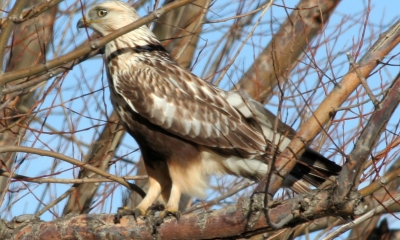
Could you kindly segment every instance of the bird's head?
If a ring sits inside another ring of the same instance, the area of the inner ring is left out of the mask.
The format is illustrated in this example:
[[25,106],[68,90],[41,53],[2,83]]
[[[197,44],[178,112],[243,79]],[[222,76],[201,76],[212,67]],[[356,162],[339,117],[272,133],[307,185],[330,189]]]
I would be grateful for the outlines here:
[[139,16],[133,8],[126,3],[118,1],[107,1],[96,5],[93,7],[86,13],[82,19],[78,21],[77,26],[78,28],[82,28],[87,27],[92,29],[98,33],[102,36],[108,35],[114,31],[127,25],[139,19]]

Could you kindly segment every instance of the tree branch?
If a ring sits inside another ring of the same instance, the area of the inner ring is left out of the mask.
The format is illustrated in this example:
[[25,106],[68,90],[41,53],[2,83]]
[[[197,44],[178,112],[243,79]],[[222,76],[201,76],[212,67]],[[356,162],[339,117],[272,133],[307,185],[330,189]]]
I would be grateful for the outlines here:
[[[296,159],[304,152],[305,148],[317,134],[321,132],[323,126],[331,119],[335,116],[336,108],[340,106],[360,84],[360,81],[354,69],[350,69],[352,70],[344,76],[342,82],[326,97],[313,114],[301,127],[299,131],[285,151],[282,152],[275,163],[277,174],[272,174],[270,181],[271,184],[268,189],[268,193],[271,199],[281,185],[285,177],[292,169],[296,163]],[[358,63],[358,71],[362,76],[367,77],[370,73],[377,65],[381,59],[389,53],[400,41],[400,20],[393,25],[385,33],[381,34],[379,39],[376,42]],[[343,187],[340,183],[339,187]]]
[[[65,55],[52,60],[47,62],[43,64],[39,64],[33,67],[7,73],[3,74],[0,78],[0,87],[10,82],[26,77],[47,72],[52,69],[60,66],[75,59],[83,56],[90,53],[92,51],[101,48],[106,44],[111,41],[129,32],[158,18],[162,15],[172,10],[190,3],[195,0],[180,0],[166,5],[163,7],[156,10],[132,23],[124,27],[119,29],[108,35],[100,39],[91,41],[90,43],[83,46]],[[12,25],[11,24],[6,26],[8,27]]]
[[[122,218],[120,224],[113,224],[114,215],[107,214],[93,215],[79,215],[77,216],[69,215],[52,222],[33,222],[17,228],[14,230],[10,229],[2,236],[17,238],[15,239],[28,238],[34,236],[41,239],[49,239],[48,237],[59,239],[79,238],[90,239],[103,239],[106,235],[108,239],[158,239],[193,239],[238,238],[249,237],[263,232],[272,231],[271,227],[267,223],[265,217],[260,211],[263,205],[262,195],[258,195],[260,198],[246,199],[236,205],[213,211],[205,211],[184,215],[178,220],[174,218],[166,219],[162,225],[156,227],[140,218],[136,221],[132,216]],[[292,216],[292,220],[288,224],[292,226],[310,221],[310,220],[334,214],[340,213],[339,209],[335,209],[330,205],[329,197],[332,190],[318,190],[313,192],[297,196],[294,198],[284,201],[275,202],[271,211],[271,215],[273,219],[281,217],[283,212]],[[35,229],[41,229],[37,232]]]
[[[386,125],[394,111],[398,107],[400,100],[400,73],[389,88],[389,90],[380,104],[380,108],[374,111],[368,123],[363,130],[354,147],[347,159],[347,161],[342,170],[338,178],[338,185],[340,186],[334,196],[335,201],[348,197],[351,191],[357,191],[361,174],[366,161],[370,155],[375,144],[378,140],[381,133],[385,128]],[[398,31],[399,35],[400,31]]]
[[41,3],[27,10],[22,11],[21,16],[18,18],[14,18],[10,19],[11,18],[1,18],[0,21],[0,29],[1,29],[7,25],[8,20],[12,21],[15,24],[19,24],[36,17],[63,1],[64,0],[48,0],[46,1]]
[[87,169],[95,173],[108,179],[112,180],[121,184],[129,189],[131,189],[133,184],[129,183],[122,178],[111,174],[99,169],[95,167],[69,157],[59,153],[55,152],[38,149],[28,147],[9,145],[3,145],[5,146],[0,146],[0,153],[7,152],[21,152],[37,154],[38,155],[51,157],[65,161],[77,166],[83,168]]
[[1,29],[0,40],[0,74],[3,74],[4,59],[6,55],[5,52],[6,52],[7,44],[8,41],[12,31],[15,24],[14,21],[19,19],[20,15],[21,12],[25,5],[25,1],[23,0],[19,0],[15,2],[14,6],[8,16],[6,21],[7,25],[3,28]]
[[274,34],[273,38],[269,44],[257,58],[253,64],[243,76],[236,88],[241,89],[246,92],[255,99],[265,103],[272,95],[272,91],[279,82],[287,81],[287,76],[290,72],[298,63],[298,58],[302,55],[309,45],[309,43],[327,23],[331,15],[340,1],[322,0],[303,0],[298,4],[298,8],[294,10],[280,28],[278,32]]

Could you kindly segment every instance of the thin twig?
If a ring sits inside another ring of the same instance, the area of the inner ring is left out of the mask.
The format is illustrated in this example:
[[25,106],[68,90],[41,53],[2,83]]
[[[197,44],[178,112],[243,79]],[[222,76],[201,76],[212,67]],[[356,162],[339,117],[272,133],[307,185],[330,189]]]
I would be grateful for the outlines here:
[[[7,18],[6,23],[8,24],[3,28],[1,29],[0,40],[0,74],[3,74],[4,59],[6,54],[5,54],[7,47],[7,43],[12,32],[13,28],[15,24],[14,21],[18,20],[20,18],[20,14],[25,5],[26,1],[24,0],[19,0],[15,2],[14,6],[11,11]],[[0,84],[0,86],[2,85],[4,84]]]
[[[106,44],[111,41],[158,18],[162,15],[168,12],[180,7],[188,4],[196,0],[181,0],[179,1],[175,1],[160,8],[154,11],[132,23],[115,31],[112,33],[100,39],[96,39],[85,45],[65,55],[52,60],[47,62],[43,64],[38,64],[30,68],[28,68],[3,74],[0,78],[0,86],[13,81],[30,76],[47,72],[54,68],[58,67],[68,62],[72,61],[89,53],[95,50],[102,48]],[[5,26],[7,27],[12,24]]]
[[354,59],[348,51],[346,54],[350,64],[355,71],[360,81],[370,98],[374,105],[376,109],[380,109],[379,102],[373,94],[366,81],[365,77],[363,77],[358,68],[360,67],[354,62]]
[[36,213],[35,216],[39,216],[46,212],[47,211],[61,201],[70,195],[77,187],[74,185],[70,188],[59,197],[45,206],[45,207]]
[[[10,177],[18,181],[22,181],[36,183],[55,183],[66,184],[87,183],[94,183],[109,182],[113,182],[113,180],[104,178],[94,178],[72,179],[65,179],[53,178],[35,177],[31,177],[23,175],[17,174],[11,174],[5,171],[0,169],[0,176],[9,177]],[[147,175],[139,175],[137,176],[128,176],[122,178],[125,180],[143,180],[147,179]]]
[[108,179],[112,180],[121,184],[129,189],[131,189],[132,182],[131,184],[127,182],[122,178],[111,174],[97,168],[91,165],[83,163],[80,161],[64,155],[59,153],[30,147],[19,146],[7,145],[3,145],[5,146],[0,146],[0,153],[9,152],[22,152],[36,154],[38,155],[51,157],[65,161],[77,166],[84,168],[93,172]]
[[359,191],[362,197],[363,195],[364,199],[366,197],[373,194],[375,192],[386,186],[391,182],[395,180],[400,177],[400,168],[399,168],[392,171],[391,171],[378,179],[377,179],[364,188]]
[[266,7],[265,5],[261,5],[261,6],[249,12],[242,14],[237,15],[230,17],[217,20],[210,20],[203,23],[204,24],[217,23],[224,22],[235,19],[240,18],[246,17],[254,13],[256,13],[265,8]]
[[395,196],[395,197],[384,202],[382,205],[378,206],[365,214],[350,222],[341,226],[323,238],[322,240],[330,240],[335,238],[347,231],[354,228],[358,225],[359,225],[365,221],[376,215],[381,213],[389,207],[394,204],[400,201],[400,194],[399,194]]
[[230,67],[235,61],[242,49],[253,34],[259,24],[260,24],[261,20],[265,14],[272,4],[273,2],[273,0],[272,0],[264,6],[264,9],[261,14],[259,18],[252,28],[247,36],[244,40],[239,48],[236,53],[231,60],[224,68],[221,73],[219,77],[215,82],[216,86],[218,84],[225,75],[227,71],[228,71]]
[[[58,4],[64,0],[48,0],[29,9],[22,11],[21,16],[20,18],[15,19],[11,19],[11,21],[15,24],[20,24],[26,21],[38,16],[52,7],[57,5]],[[0,30],[4,27],[7,22],[8,18],[1,18],[0,21]]]

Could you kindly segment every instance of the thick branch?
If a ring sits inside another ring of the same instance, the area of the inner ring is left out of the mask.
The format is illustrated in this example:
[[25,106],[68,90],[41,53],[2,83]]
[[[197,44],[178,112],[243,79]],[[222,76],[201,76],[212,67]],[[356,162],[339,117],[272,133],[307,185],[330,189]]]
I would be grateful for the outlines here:
[[370,155],[375,144],[379,138],[380,135],[384,130],[390,118],[394,111],[398,106],[400,101],[400,74],[399,74],[380,104],[380,109],[377,109],[372,115],[367,125],[363,130],[352,151],[348,157],[347,162],[344,166],[338,178],[338,183],[340,187],[334,197],[337,199],[343,199],[348,195],[350,191],[357,191],[358,186],[361,173],[362,173],[364,164]]
[[299,3],[298,8],[293,11],[274,36],[270,44],[266,47],[240,81],[236,88],[242,89],[257,100],[264,101],[271,97],[272,91],[278,82],[287,81],[287,76],[298,63],[298,59],[309,45],[309,43],[327,23],[331,15],[340,1],[320,0],[304,0]]
[[4,59],[7,46],[7,43],[12,32],[14,25],[15,25],[14,20],[20,19],[19,18],[19,16],[22,11],[25,5],[25,1],[23,0],[19,0],[17,1],[16,1],[11,11],[8,16],[6,21],[7,25],[3,28],[1,29],[0,40],[0,73],[3,73]]
[[359,75],[367,77],[380,61],[385,56],[400,42],[400,20],[386,32],[380,35],[381,36],[359,62],[357,72],[353,68],[349,73],[345,75],[342,81],[324,100],[313,114],[301,127],[299,131],[285,151],[281,153],[275,164],[278,174],[273,174],[270,179],[271,185],[269,186],[268,193],[272,197],[281,185],[285,176],[290,172],[296,163],[296,159],[303,153],[305,148],[317,134],[321,132],[323,126],[334,117],[336,108],[340,106],[360,84]]
[[22,83],[5,86],[4,88],[0,89],[0,95],[7,94],[19,91],[23,94],[26,92],[30,91],[30,89],[40,83],[48,80],[56,75],[70,71],[72,68],[80,63],[97,55],[100,53],[100,48],[85,55],[79,57],[61,65],[53,69],[43,73],[42,75],[34,77],[30,76],[23,79],[20,79]]
[[[248,237],[262,232],[266,232],[271,230],[267,223],[264,215],[259,211],[263,205],[262,195],[256,195],[251,203],[249,198],[234,206],[230,206],[223,209],[212,211],[204,211],[200,213],[195,213],[182,216],[178,221],[174,218],[167,219],[162,225],[155,228],[141,219],[136,220],[132,217],[123,217],[120,224],[113,224],[114,216],[105,214],[97,215],[85,215],[73,216],[69,215],[52,222],[33,222],[15,229],[17,230],[8,229],[7,235],[2,235],[5,237],[12,237],[20,239],[28,239],[32,237],[43,239],[75,239],[79,238],[90,239],[139,239],[203,239]],[[310,220],[333,214],[340,214],[340,210],[331,210],[335,209],[331,204],[329,197],[332,192],[331,190],[319,190],[281,202],[276,202],[271,211],[271,216],[273,219],[282,217],[283,212],[292,216],[291,226],[307,222]]]

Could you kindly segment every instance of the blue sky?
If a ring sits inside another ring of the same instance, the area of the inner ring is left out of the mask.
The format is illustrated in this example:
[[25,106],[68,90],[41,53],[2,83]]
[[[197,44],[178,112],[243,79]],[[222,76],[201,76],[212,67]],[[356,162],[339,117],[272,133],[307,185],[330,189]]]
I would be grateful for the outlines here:
[[[87,145],[93,141],[101,130],[105,120],[104,113],[111,113],[112,107],[108,99],[109,95],[102,58],[98,56],[75,67],[64,79],[49,80],[48,87],[57,80],[56,87],[49,92],[44,103],[37,108],[42,110],[38,117],[42,119],[49,113],[46,123],[57,129],[66,131],[81,130],[72,136],[78,139],[85,144],[67,144],[65,140],[51,134],[28,134],[24,145],[56,151],[80,160],[88,149]],[[303,72],[303,67],[312,62],[305,56],[293,72],[297,73],[290,76],[291,81],[295,82],[305,76],[310,79],[320,80],[326,83],[328,93],[333,87],[329,79],[340,81],[342,76],[348,71],[346,52],[354,53],[362,34],[363,29],[357,22],[368,21],[365,31],[365,39],[360,51],[361,56],[387,27],[399,19],[400,1],[385,1],[371,0],[369,19],[363,19],[369,1],[353,0],[341,2],[321,35],[310,44],[315,48],[315,58],[321,69],[325,69],[326,77],[320,78],[317,71]],[[282,7],[273,6],[264,17],[253,36],[245,46],[220,84],[221,88],[228,89],[241,77],[271,38],[271,28],[275,31],[286,18],[286,13]],[[21,190],[10,198],[13,203],[11,216],[3,211],[8,204],[6,200],[0,208],[3,217],[9,218],[25,213],[32,213],[43,207],[36,199],[43,194],[49,195],[43,200],[47,203],[64,193],[70,185],[52,184],[48,192],[43,193],[44,185],[30,184],[29,190]],[[224,31],[232,24],[232,20],[220,23],[205,24],[199,43],[205,49],[197,53],[199,61],[191,68],[197,76],[208,77],[209,72],[203,68],[215,58],[213,45],[222,39]],[[47,59],[64,54],[72,50],[87,38],[85,31],[78,32],[74,25],[82,15],[78,14],[73,17],[61,17],[56,21],[55,38],[67,34],[63,42],[56,41]],[[77,175],[78,170],[68,170],[73,166],[47,157],[29,155],[23,165],[16,172],[31,176],[38,176],[48,173],[53,166],[57,178],[70,178]],[[400,68],[396,66],[391,66],[367,80],[375,94],[380,94],[381,87],[396,76]],[[208,20],[216,20],[235,15],[237,6],[235,1],[228,7],[221,8],[225,1],[217,1],[207,16]],[[121,193],[126,190],[120,186],[101,208],[96,208],[94,212],[115,213],[117,207],[122,206]],[[117,155],[136,162],[140,156],[138,152],[129,154],[138,147],[130,136],[126,135]],[[303,98],[286,101],[287,107],[284,111],[285,121],[297,129],[300,123],[296,118],[295,105],[304,105]],[[359,123],[357,119],[353,120],[349,119],[342,123],[335,134],[350,134]],[[111,167],[110,171],[120,176],[132,174],[132,166],[119,162]],[[333,148],[333,144],[328,142],[322,148],[331,158],[340,163],[342,158]],[[400,59],[397,55],[400,51],[400,47],[396,47],[387,57],[394,56],[390,63],[399,65]],[[343,146],[347,154],[352,149],[354,141],[347,143],[339,138],[335,144]],[[278,97],[274,96],[266,106],[273,112],[277,110]],[[397,126],[400,117],[392,117],[388,127],[399,133]],[[312,80],[300,87],[301,92],[312,90],[316,85]],[[318,93],[310,97],[317,103],[326,95],[322,89]],[[72,1],[66,0],[59,7],[66,10],[72,8]],[[61,215],[65,201],[63,201],[52,210]],[[390,227],[400,227],[399,222],[389,215]],[[242,43],[239,39],[230,51],[232,57]],[[44,220],[54,219],[54,214],[47,212],[40,217]],[[358,111],[370,112],[373,105],[365,104]],[[213,184],[218,185],[222,182],[236,180],[213,178]],[[139,13],[143,16],[147,9],[152,9],[153,4],[140,9]],[[287,6],[294,7],[299,1],[284,1]],[[107,191],[115,184],[106,184],[103,190]],[[357,112],[347,113],[346,117],[358,116]],[[329,39],[329,43],[317,48],[325,39]],[[310,106],[310,111],[319,106],[317,104]],[[400,116],[400,110],[398,109],[394,116]],[[38,130],[42,124],[33,124]],[[19,154],[17,160],[22,158],[26,154]],[[377,149],[386,147],[383,142]],[[282,1],[274,1],[278,5],[282,5]],[[331,57],[328,62],[326,57],[328,53]],[[42,91],[37,97],[45,96]],[[41,140],[34,144],[34,138]],[[216,195],[210,192],[210,199]],[[93,125],[101,125],[97,128],[92,128]],[[250,4],[243,8],[252,8]],[[355,103],[347,102],[348,106]],[[257,20],[260,13],[253,20]]]

